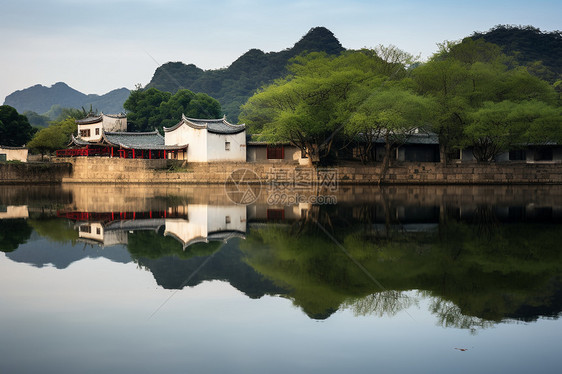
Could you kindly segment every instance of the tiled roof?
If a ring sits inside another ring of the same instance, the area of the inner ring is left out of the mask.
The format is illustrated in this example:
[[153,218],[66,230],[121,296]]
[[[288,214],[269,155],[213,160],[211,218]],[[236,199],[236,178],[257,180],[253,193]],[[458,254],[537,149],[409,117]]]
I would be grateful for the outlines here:
[[78,146],[95,145],[101,145],[108,144],[110,145],[128,149],[147,150],[169,150],[182,149],[187,147],[187,144],[174,146],[165,146],[164,139],[156,130],[152,132],[103,132],[103,137],[102,142],[90,142],[76,137],[72,134],[72,143]]
[[182,114],[182,120],[177,124],[169,128],[164,128],[164,132],[172,131],[184,124],[196,129],[207,129],[208,132],[219,134],[236,134],[241,132],[245,130],[245,124],[236,125],[228,123],[225,117],[218,119],[199,119],[189,118]]
[[80,139],[82,138],[76,138],[73,134],[71,137],[71,144],[74,144],[79,146],[83,146],[92,144],[96,144],[91,142],[90,142]]
[[97,116],[95,116],[84,118],[85,119],[76,120],[75,123],[79,125],[91,124],[100,122],[103,120],[103,116],[101,115]]
[[152,132],[104,132],[103,137],[107,143],[131,149],[164,149],[165,147],[164,138],[156,130]]
[[[414,133],[416,134],[409,135],[406,139],[404,144],[411,145],[415,144],[432,145],[439,145],[439,138],[437,134],[431,133]],[[377,138],[374,143],[381,144],[385,144],[385,138]]]

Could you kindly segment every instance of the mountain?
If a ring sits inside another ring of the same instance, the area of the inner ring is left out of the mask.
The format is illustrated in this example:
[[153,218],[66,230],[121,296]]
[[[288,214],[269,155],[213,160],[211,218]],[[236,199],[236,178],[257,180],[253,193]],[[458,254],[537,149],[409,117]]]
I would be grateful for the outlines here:
[[286,66],[290,59],[304,52],[324,52],[328,54],[338,54],[345,50],[331,31],[323,27],[317,27],[312,29],[305,35],[291,48],[278,52],[272,52],[266,53],[258,49],[251,49],[236,60],[227,68],[214,70],[203,70],[192,64],[185,64],[181,62],[169,62],[157,68],[151,80],[146,88],[153,87],[160,90],[174,93],[180,89],[188,89],[194,92],[203,92],[218,100],[224,111],[231,121],[236,122],[240,111],[239,107],[261,86],[283,76],[287,73]]
[[66,108],[79,108],[83,107],[87,109],[91,106],[101,112],[108,113],[118,113],[124,111],[123,106],[124,101],[128,98],[130,92],[127,88],[122,88],[111,91],[103,95],[99,95],[93,94],[87,95],[72,88],[62,82],[58,82],[50,87],[46,87],[39,84],[22,90],[16,91],[6,97],[4,104],[12,106],[20,113],[27,111],[31,111],[42,114],[50,110],[52,106],[56,105]]
[[[513,56],[520,65],[527,66],[530,72],[552,83],[557,80],[562,79],[562,31],[543,32],[539,29],[531,26],[517,26],[499,25],[484,33],[476,32],[469,38],[476,40],[482,39],[489,43],[493,43],[502,47],[503,52],[508,55]],[[536,64],[538,60],[543,64]]]

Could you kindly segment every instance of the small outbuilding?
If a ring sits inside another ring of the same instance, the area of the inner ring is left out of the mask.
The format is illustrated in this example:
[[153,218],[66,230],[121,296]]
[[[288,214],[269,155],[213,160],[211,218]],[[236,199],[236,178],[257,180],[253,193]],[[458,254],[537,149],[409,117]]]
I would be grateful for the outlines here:
[[27,162],[28,154],[28,149],[23,147],[16,147],[0,146],[0,161],[14,161]]

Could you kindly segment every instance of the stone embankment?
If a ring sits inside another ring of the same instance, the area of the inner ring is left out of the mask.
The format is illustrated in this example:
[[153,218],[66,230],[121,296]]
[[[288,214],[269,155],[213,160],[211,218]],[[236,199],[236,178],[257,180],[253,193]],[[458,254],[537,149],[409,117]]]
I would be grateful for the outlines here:
[[[237,163],[187,164],[183,166],[160,160],[89,158],[77,158],[72,160],[73,172],[71,176],[63,178],[63,182],[132,183],[156,183],[223,184],[237,170],[236,178],[243,177],[245,182],[265,182],[273,179],[282,183],[297,183],[301,182],[330,183],[334,177],[338,184],[378,184],[381,168],[375,166],[349,165],[317,170],[312,168],[299,166],[292,163],[271,163],[267,162],[253,163]],[[445,166],[438,163],[402,163],[393,165],[387,172],[381,183],[387,184],[562,184],[562,164],[531,164],[523,163],[489,163],[484,164],[474,163],[452,164]]]
[[[224,184],[234,172],[236,181],[262,183],[274,180],[279,183],[297,184],[302,183],[335,183],[345,185],[378,184],[380,176],[380,167],[357,164],[349,164],[319,170],[290,163],[251,162],[199,164],[193,163],[183,164],[166,160],[125,159],[111,158],[80,158],[55,159],[53,164],[16,164],[6,163],[0,164],[0,183],[6,184],[23,183],[137,183]],[[523,163],[493,163],[487,164],[471,163],[453,164],[445,166],[438,163],[399,163],[392,166],[382,180],[382,184],[406,184],[410,185],[439,184],[455,185],[472,184],[562,184],[562,164],[542,163],[529,164]]]
[[72,177],[72,164],[64,162],[60,163],[26,163],[2,162],[0,165],[0,184],[46,184],[61,183],[64,177]]

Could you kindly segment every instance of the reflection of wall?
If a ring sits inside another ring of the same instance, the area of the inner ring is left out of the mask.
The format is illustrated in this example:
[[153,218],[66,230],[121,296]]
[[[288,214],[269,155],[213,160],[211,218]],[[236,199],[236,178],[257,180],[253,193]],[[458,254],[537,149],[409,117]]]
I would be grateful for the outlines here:
[[104,246],[110,246],[128,243],[127,231],[106,230],[103,224],[99,222],[93,222],[89,223],[85,223],[78,225],[79,238],[88,241],[93,241],[98,243]]
[[28,208],[26,205],[18,206],[1,206],[0,204],[0,219],[5,219],[24,218],[28,218],[29,214],[28,212]]
[[305,217],[313,204],[303,203],[291,205],[280,205],[258,204],[252,204],[248,206],[248,219],[254,221],[277,221],[282,220],[291,221],[298,220]]
[[166,225],[165,235],[169,235],[174,237],[181,242],[186,247],[193,243],[201,241],[209,241],[210,237],[217,238],[223,238],[228,237],[228,232],[245,233],[247,217],[246,210],[246,206],[240,205],[217,206],[202,204],[191,204],[186,207],[188,219],[166,219],[165,227]]

